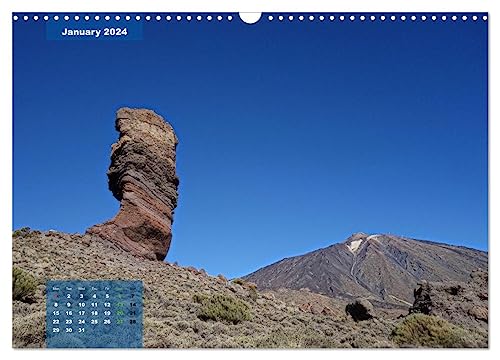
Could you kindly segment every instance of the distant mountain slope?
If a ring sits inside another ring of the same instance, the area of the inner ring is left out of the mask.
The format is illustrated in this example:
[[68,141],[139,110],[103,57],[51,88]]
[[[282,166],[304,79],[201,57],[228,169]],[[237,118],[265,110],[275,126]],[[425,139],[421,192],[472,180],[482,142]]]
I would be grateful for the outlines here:
[[255,282],[260,289],[277,289],[282,288],[297,289],[306,288],[311,291],[331,296],[349,298],[362,296],[394,304],[410,306],[413,302],[413,291],[419,280],[438,281],[467,281],[472,271],[477,269],[488,270],[488,256],[487,252],[461,247],[427,241],[421,241],[393,235],[370,235],[363,233],[356,233],[343,242],[299,256],[287,258],[258,270],[244,277],[248,281]]

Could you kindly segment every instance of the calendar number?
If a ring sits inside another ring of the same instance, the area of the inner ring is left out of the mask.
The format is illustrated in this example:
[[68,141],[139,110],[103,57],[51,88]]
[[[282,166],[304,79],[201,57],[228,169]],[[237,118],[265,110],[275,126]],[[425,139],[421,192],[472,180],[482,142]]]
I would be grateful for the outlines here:
[[88,281],[84,280],[49,280],[46,287],[46,321],[45,326],[47,347],[89,347],[93,348],[114,347],[142,347],[143,328],[142,324],[143,286],[141,281],[105,280]]

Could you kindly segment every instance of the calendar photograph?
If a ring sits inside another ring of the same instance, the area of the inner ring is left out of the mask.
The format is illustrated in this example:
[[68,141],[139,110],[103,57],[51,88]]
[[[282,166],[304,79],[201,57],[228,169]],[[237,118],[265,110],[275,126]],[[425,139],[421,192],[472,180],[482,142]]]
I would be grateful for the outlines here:
[[153,348],[198,349],[489,348],[488,227],[488,13],[54,13],[12,12],[13,90],[12,348]]

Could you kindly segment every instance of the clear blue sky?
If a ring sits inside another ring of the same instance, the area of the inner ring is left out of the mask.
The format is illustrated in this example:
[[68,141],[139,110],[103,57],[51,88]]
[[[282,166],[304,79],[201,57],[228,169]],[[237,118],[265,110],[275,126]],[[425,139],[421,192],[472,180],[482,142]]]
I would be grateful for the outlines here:
[[341,241],[354,232],[389,233],[462,245],[487,250],[488,181],[487,174],[487,25],[484,21],[388,22],[281,23],[262,21],[253,26],[236,21],[231,22],[145,23],[143,41],[46,41],[43,23],[18,21],[14,26],[14,229],[23,226],[80,233],[93,224],[100,223],[114,216],[119,206],[107,186],[110,146],[118,138],[114,128],[115,111],[122,106],[151,108],[166,118],[174,127],[180,140],[177,162],[181,193],[175,216],[173,240],[167,260],[206,269],[210,273],[237,277],[280,259]]

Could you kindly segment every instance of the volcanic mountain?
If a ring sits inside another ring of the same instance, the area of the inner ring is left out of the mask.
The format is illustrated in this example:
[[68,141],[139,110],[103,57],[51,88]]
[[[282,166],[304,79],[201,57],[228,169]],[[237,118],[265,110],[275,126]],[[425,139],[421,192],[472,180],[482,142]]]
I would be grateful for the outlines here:
[[256,283],[260,289],[305,289],[328,296],[348,299],[364,297],[382,305],[411,306],[414,298],[413,292],[420,280],[443,282],[450,281],[466,281],[474,270],[488,270],[488,253],[465,247],[407,238],[394,235],[355,233],[343,242],[299,256],[287,258],[258,270],[244,277],[244,279]]

